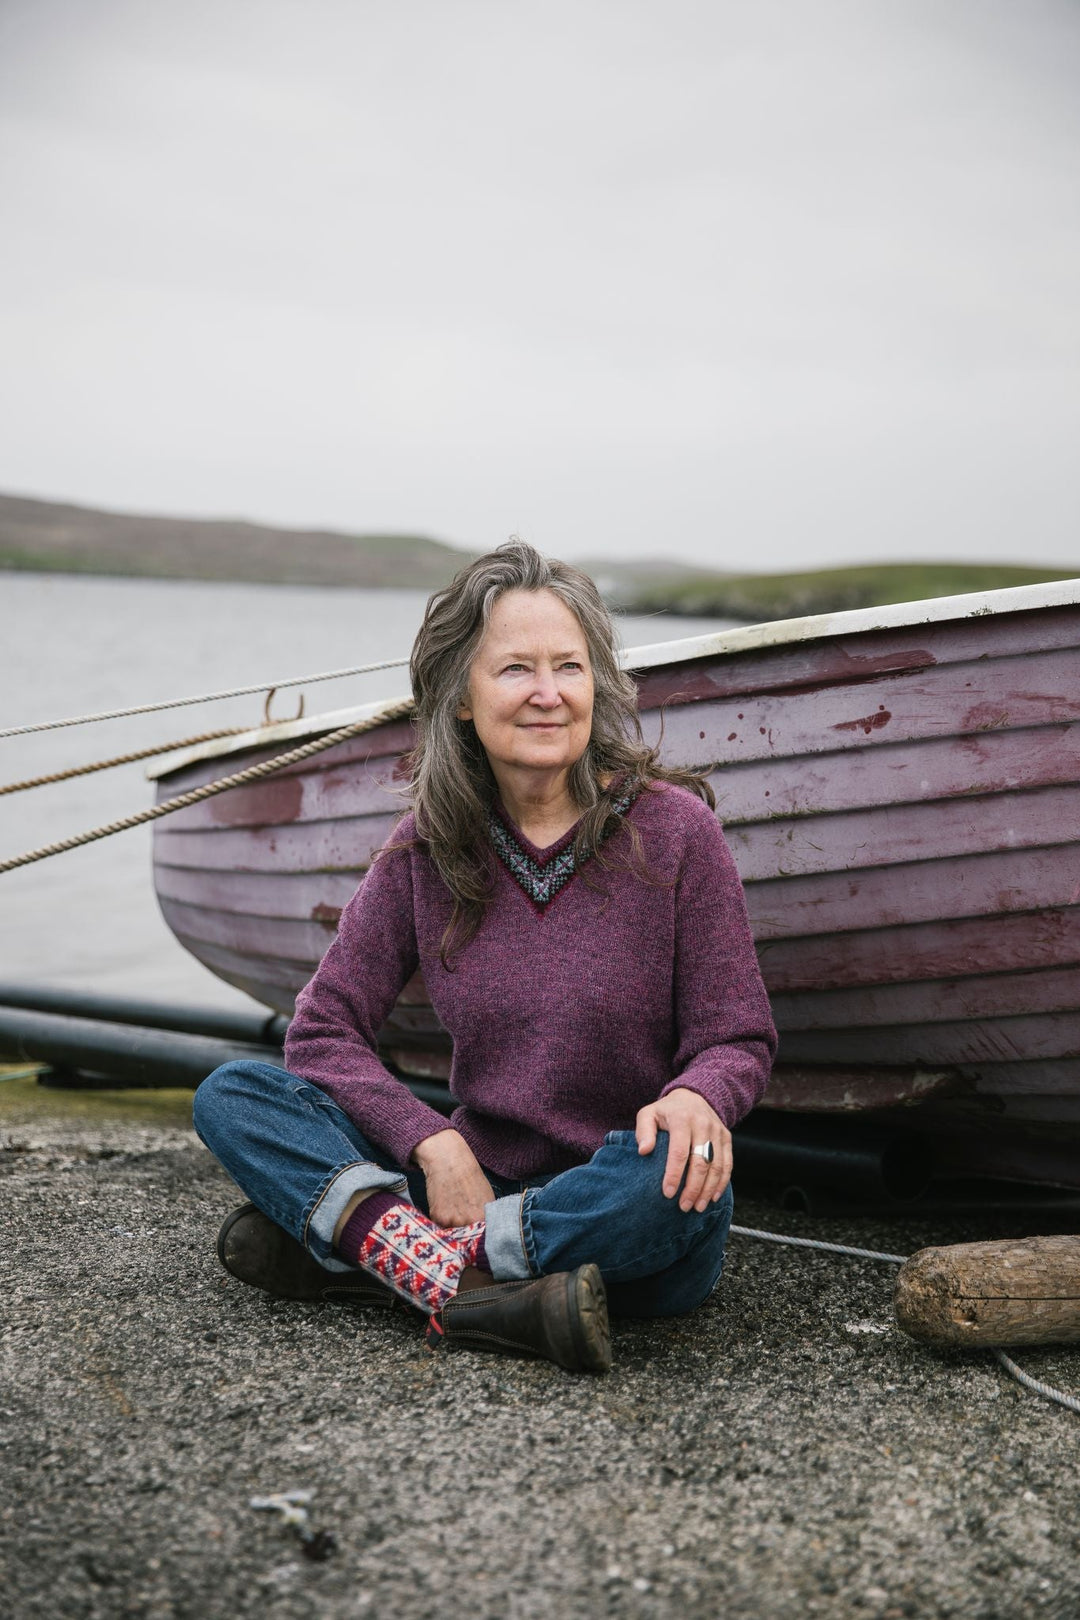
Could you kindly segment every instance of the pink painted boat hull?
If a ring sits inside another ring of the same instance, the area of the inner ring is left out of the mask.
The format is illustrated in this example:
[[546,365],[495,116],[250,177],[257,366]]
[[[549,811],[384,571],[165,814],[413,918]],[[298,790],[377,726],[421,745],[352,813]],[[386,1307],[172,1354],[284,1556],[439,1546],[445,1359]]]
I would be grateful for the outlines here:
[[[780,1061],[766,1106],[815,1111],[873,1110],[933,1136],[940,1165],[956,1173],[1016,1176],[1080,1188],[1080,604],[1067,603],[843,630],[856,615],[836,615],[836,631],[655,663],[638,676],[643,725],[662,745],[667,759],[709,768],[729,842],[743,878],[760,958],[781,1035]],[[155,880],[164,916],[180,941],[216,974],[286,1014],[332,938],[338,914],[401,810],[396,773],[410,727],[396,721],[260,784],[222,794],[156,825]],[[408,1074],[446,1075],[450,1048],[417,980],[400,1000],[382,1037],[387,1057]],[[285,742],[227,751],[174,769],[158,783],[163,798],[284,750]]]

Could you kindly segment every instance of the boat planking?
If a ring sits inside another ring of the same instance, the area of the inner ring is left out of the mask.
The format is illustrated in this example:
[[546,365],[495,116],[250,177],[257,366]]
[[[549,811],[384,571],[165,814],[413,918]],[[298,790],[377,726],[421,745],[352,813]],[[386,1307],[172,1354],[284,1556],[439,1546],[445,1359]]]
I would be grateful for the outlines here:
[[[817,1113],[868,1111],[931,1137],[940,1173],[1006,1177],[1080,1188],[1080,580],[759,625],[637,649],[625,657],[637,680],[643,728],[667,761],[706,771],[742,879],[760,961],[781,1037],[779,1063],[764,1106]],[[403,808],[401,758],[413,739],[409,723],[398,719],[256,784],[228,791],[155,825],[154,878],[164,918],[182,944],[217,975],[285,1014],[331,941],[342,909]],[[377,710],[373,705],[268,727],[166,758],[151,770],[163,799]],[[446,1079],[452,1053],[419,977],[405,988],[380,1038],[384,1056],[406,1075]]]

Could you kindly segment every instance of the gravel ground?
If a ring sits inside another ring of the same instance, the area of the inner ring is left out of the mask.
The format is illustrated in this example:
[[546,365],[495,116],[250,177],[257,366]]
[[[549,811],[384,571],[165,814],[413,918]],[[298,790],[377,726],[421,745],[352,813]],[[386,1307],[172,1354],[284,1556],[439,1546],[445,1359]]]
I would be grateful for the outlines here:
[[[934,1353],[906,1339],[891,1323],[892,1268],[733,1238],[725,1277],[714,1299],[690,1319],[615,1327],[615,1371],[605,1379],[571,1376],[546,1364],[426,1349],[414,1321],[277,1302],[225,1278],[214,1257],[213,1235],[238,1193],[185,1125],[185,1100],[112,1104],[11,1082],[0,1088],[0,1170],[5,1226],[0,1405],[0,1615],[30,1617],[327,1620],[366,1615],[514,1620],[587,1616],[771,1617],[1074,1616],[1080,1613],[1080,1419],[1021,1390],[988,1358]],[[742,1200],[739,1222],[904,1252],[925,1243],[1001,1234],[1003,1222],[812,1220]],[[248,1499],[291,1489],[313,1490],[312,1523],[335,1533],[338,1550],[322,1563],[307,1559],[295,1534]],[[1078,1393],[1080,1357],[1074,1350],[1017,1352],[1028,1371]]]

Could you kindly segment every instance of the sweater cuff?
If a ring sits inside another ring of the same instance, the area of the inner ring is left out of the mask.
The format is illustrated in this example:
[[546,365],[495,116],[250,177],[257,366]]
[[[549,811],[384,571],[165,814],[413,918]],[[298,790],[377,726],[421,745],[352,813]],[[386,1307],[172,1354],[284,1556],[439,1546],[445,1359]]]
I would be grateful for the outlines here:
[[401,1100],[395,1099],[395,1106],[384,1113],[380,1121],[380,1134],[383,1143],[397,1163],[404,1169],[409,1168],[415,1147],[429,1136],[453,1128],[448,1117],[415,1098],[402,1086],[405,1096]]

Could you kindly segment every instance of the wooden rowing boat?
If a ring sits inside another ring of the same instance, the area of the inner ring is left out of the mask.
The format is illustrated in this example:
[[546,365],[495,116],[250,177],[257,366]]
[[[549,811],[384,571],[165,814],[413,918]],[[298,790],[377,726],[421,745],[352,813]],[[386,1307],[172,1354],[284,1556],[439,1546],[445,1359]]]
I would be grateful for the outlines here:
[[[763,971],[781,1036],[780,1061],[765,1106],[818,1113],[864,1111],[933,1138],[940,1170],[1080,1186],[1080,580],[760,625],[638,649],[627,659],[638,680],[643,725],[670,760],[708,768],[744,884]],[[163,914],[178,939],[214,973],[286,1014],[332,937],[342,907],[401,811],[399,757],[410,744],[410,724],[399,719],[257,784],[224,793],[156,824],[154,877]],[[167,758],[154,768],[160,798],[206,782],[364,714],[353,710],[268,727]],[[385,1054],[405,1075],[446,1076],[450,1047],[418,978],[404,991],[382,1036]]]

